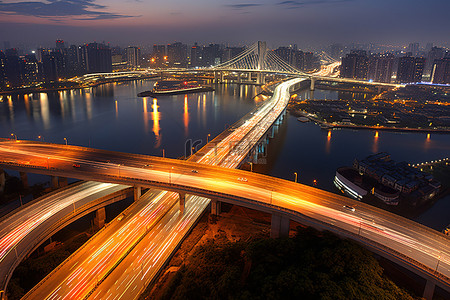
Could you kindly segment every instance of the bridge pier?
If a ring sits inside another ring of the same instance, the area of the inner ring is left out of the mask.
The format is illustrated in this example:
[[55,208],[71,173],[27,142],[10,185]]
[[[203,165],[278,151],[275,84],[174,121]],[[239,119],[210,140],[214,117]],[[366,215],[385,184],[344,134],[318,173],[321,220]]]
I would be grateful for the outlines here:
[[221,211],[221,202],[217,200],[212,199],[211,202],[211,214],[214,215],[220,215]]
[[264,73],[263,75],[260,71],[258,74],[257,72],[257,82],[255,83],[263,85],[265,84],[265,78]]
[[1,195],[4,191],[6,182],[6,175],[3,169],[1,167],[0,169],[0,193]]
[[105,207],[101,207],[103,208],[100,208],[95,212],[94,225],[97,229],[99,229],[103,227],[105,225],[106,215]]
[[429,279],[426,282],[425,288],[424,289],[423,298],[425,298],[427,300],[432,300],[435,288],[435,282]]
[[26,189],[29,187],[28,182],[28,177],[26,172],[19,172],[21,181],[22,182],[22,186],[25,190]]
[[134,186],[134,200],[135,202],[139,200],[142,194],[142,187],[138,186]]
[[273,238],[281,238],[288,237],[289,235],[289,231],[290,221],[289,217],[288,217],[284,215],[272,214],[271,222],[271,226],[270,237]]
[[186,193],[180,193],[182,192],[178,193],[179,195],[179,202],[180,210],[181,214],[183,214],[185,209]]
[[57,189],[59,187],[58,176],[51,176],[51,186],[53,189]]
[[219,74],[220,78],[220,83],[223,83],[224,81],[224,73],[222,70]]
[[312,77],[311,76],[311,81],[310,90],[313,91],[315,90],[315,81],[316,79]]

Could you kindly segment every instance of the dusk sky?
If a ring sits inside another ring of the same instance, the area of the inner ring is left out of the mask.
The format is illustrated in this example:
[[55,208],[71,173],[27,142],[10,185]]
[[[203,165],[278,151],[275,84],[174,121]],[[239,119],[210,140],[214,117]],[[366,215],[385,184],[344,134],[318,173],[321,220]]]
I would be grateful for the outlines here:
[[56,39],[62,39],[71,44],[77,44],[94,41],[104,41],[114,45],[150,45],[154,43],[169,43],[175,41],[190,43],[197,41],[201,43],[217,42],[235,44],[250,44],[258,40],[265,40],[272,47],[294,43],[303,48],[313,46],[328,45],[335,42],[360,42],[389,43],[397,45],[407,44],[411,42],[432,42],[438,45],[448,45],[450,37],[450,0],[304,0],[294,1],[272,0],[173,0],[157,1],[135,0],[52,0],[22,1],[0,0],[0,41],[10,41],[11,46],[26,45],[52,46]]

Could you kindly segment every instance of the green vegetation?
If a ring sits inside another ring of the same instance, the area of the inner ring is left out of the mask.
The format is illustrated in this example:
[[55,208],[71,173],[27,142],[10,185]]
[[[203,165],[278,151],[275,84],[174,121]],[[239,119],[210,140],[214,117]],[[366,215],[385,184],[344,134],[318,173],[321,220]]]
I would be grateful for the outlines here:
[[309,228],[305,229],[299,227],[297,235],[293,238],[279,239],[262,239],[246,243],[242,242],[233,243],[226,240],[210,240],[197,248],[193,254],[164,288],[161,299],[414,299],[408,293],[398,287],[383,275],[383,270],[369,252],[355,243],[347,240],[343,240],[328,232],[319,232]]

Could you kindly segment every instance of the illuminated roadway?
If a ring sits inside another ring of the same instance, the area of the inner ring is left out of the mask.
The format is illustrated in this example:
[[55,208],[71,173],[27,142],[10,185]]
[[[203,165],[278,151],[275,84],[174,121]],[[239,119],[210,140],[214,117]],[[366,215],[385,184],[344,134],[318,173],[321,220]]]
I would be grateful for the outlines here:
[[[166,233],[153,238],[153,244],[168,245],[163,247],[154,267],[151,268],[153,277],[187,231],[195,222],[209,203],[208,199],[197,197],[191,197],[181,220],[171,218],[174,228],[187,229],[166,242],[162,241],[173,229],[166,224],[157,226],[156,222],[172,207],[169,215],[180,213],[173,206],[177,202],[178,194],[164,192],[155,197],[145,197],[139,201],[143,207],[130,207],[130,212],[121,224],[127,229],[125,238],[119,235],[102,232],[101,236],[106,239],[104,243],[98,243],[93,239],[88,243],[95,246],[99,245],[99,253],[94,260],[88,260],[78,259],[75,254],[70,260],[76,264],[79,272],[75,270],[68,280],[58,285],[65,290],[50,287],[47,293],[52,297],[56,291],[59,296],[79,297],[85,295],[105,278],[113,278],[110,273],[117,268],[116,264],[124,258],[133,258],[129,251],[140,245],[152,243],[143,242],[139,244],[140,239],[144,237],[151,226],[156,226],[156,231],[160,228],[166,229]],[[249,145],[257,141],[285,108],[289,99],[288,91],[290,86],[304,79],[295,79],[288,83],[284,83],[275,91],[274,100],[266,102],[246,118],[242,119],[239,127],[235,128],[225,137],[214,143],[215,147],[211,149],[203,156],[198,161],[211,164],[222,164],[236,168],[250,149]],[[68,166],[72,165],[57,159],[59,150],[55,150],[54,155],[40,154],[40,162],[52,173],[62,165]],[[108,167],[114,161],[118,175],[124,167],[120,167],[130,162],[114,159],[109,160]],[[91,276],[92,272],[81,271],[91,269],[88,265],[83,267],[81,261],[94,266],[96,276]],[[71,274],[62,266],[56,271],[61,274]],[[117,245],[113,241],[118,239],[122,246],[117,248],[111,248],[112,244]],[[233,159],[224,162],[231,150]],[[84,160],[75,160],[84,169]],[[103,168],[101,165],[96,165],[97,172]],[[152,214],[145,214],[140,211],[145,209]],[[44,288],[52,285],[47,283],[40,286]],[[119,255],[110,255],[111,249]],[[243,146],[239,143],[243,140],[247,141]],[[79,284],[74,286],[71,282],[76,282]],[[44,294],[39,293],[38,299]],[[136,220],[130,217],[136,215]],[[155,235],[152,231],[150,238]],[[63,266],[70,266],[66,262]],[[61,278],[55,274],[54,278]],[[36,152],[40,152],[39,148],[35,150]],[[192,160],[198,160],[194,156]],[[81,255],[82,251],[76,253]],[[100,291],[107,289],[96,289]],[[45,148],[45,144],[40,146]],[[127,297],[131,296],[127,292]],[[116,292],[115,295],[121,294]]]
[[[42,298],[45,294],[51,298],[68,297],[81,297],[90,296],[95,298],[119,298],[124,295],[128,298],[134,298],[139,294],[150,276],[154,275],[208,204],[209,200],[196,196],[187,199],[184,214],[180,214],[177,205],[177,194],[162,192],[162,193],[150,195],[139,201],[141,208],[131,209],[119,223],[127,224],[145,208],[149,215],[141,214],[141,221],[133,223],[140,226],[130,227],[134,232],[131,237],[116,236],[113,231],[103,243],[88,242],[92,245],[98,245],[97,262],[93,259],[76,260],[72,265],[81,266],[82,262],[88,264],[74,270],[68,266],[70,272],[64,272],[60,267],[52,278],[59,278],[56,273],[66,274],[66,282],[58,283],[53,290],[50,283],[41,284],[29,298]],[[93,164],[91,155],[97,151],[83,149],[80,154],[69,154],[69,158],[58,159],[58,155],[51,155],[51,160],[45,150],[36,158],[49,173],[54,174],[64,168],[70,168],[73,162],[82,164],[82,168],[71,172],[76,173],[83,173],[92,167],[96,174],[106,173],[107,177],[117,176],[118,182],[123,182],[123,177],[128,173],[130,165],[142,172],[150,172],[161,180],[166,180],[169,185],[177,184],[182,175],[178,173],[178,167],[170,168],[164,164],[158,166],[164,170],[162,175],[154,166],[155,162],[128,154],[119,158],[117,153],[107,153]],[[200,162],[231,167],[237,166],[252,146],[265,132],[283,109],[289,98],[282,84],[277,94],[277,89],[273,97],[281,100],[261,107],[237,129],[220,141],[219,147],[215,147],[201,156]],[[364,220],[359,222],[362,235],[366,227]],[[89,264],[95,266],[95,272],[89,272]],[[68,177],[82,177],[87,174],[74,174]],[[118,241],[125,245],[111,248]],[[38,153],[46,146],[41,146],[34,150]],[[197,177],[199,173],[193,173],[191,168],[189,175]],[[111,249],[120,254],[115,256],[111,254]],[[130,182],[144,186],[148,183]],[[275,201],[277,197],[270,193],[270,197]],[[89,180],[100,180],[97,175]],[[57,153],[62,149],[54,149],[52,153]],[[258,194],[248,194],[256,199]],[[41,287],[47,287],[47,291],[43,292]],[[238,180],[237,184],[247,184]],[[440,261],[439,270],[444,263]],[[160,188],[170,189],[167,185]],[[13,164],[21,160],[16,158]],[[28,164],[37,164],[29,160]],[[113,235],[116,241],[110,240]],[[83,250],[76,253],[82,255]],[[113,180],[109,177],[106,181]],[[105,258],[111,262],[105,262]],[[218,183],[209,182],[213,185]]]
[[[437,275],[437,279],[448,287],[450,271],[450,259],[449,238],[436,231],[404,218],[362,203],[331,193],[299,184],[259,174],[177,160],[142,156],[125,153],[115,153],[114,159],[132,160],[133,164],[122,166],[118,177],[118,169],[105,161],[111,158],[111,152],[100,150],[84,150],[80,147],[53,145],[37,145],[31,142],[2,142],[0,149],[3,160],[16,160],[20,151],[29,160],[37,159],[46,147],[48,153],[58,152],[58,172],[91,180],[119,182],[169,190],[174,190],[211,198],[273,213],[286,213],[292,219],[318,227],[325,228],[338,233],[346,232],[348,236],[379,248],[391,255],[397,256],[426,273]],[[142,276],[154,262],[146,262],[143,266],[137,259],[133,269],[142,273],[128,272],[127,264],[123,265],[127,272],[118,272],[118,278],[127,276]],[[70,164],[65,167],[63,161],[77,161],[77,157],[84,157],[84,165],[74,173]],[[158,253],[158,247],[169,247],[170,241],[165,244],[155,243],[146,255]],[[191,199],[187,199],[185,215],[189,215]],[[180,215],[177,211],[173,216],[167,215],[168,219],[181,219]],[[345,209],[344,204],[356,207],[356,212]],[[91,153],[98,160],[92,160],[85,152]],[[94,258],[97,252],[84,253]],[[91,274],[98,274],[96,270],[86,269]],[[95,289],[100,293],[107,293],[106,289]],[[151,169],[142,167],[150,163],[153,165]],[[247,182],[238,181],[238,178],[247,178]],[[130,288],[141,289],[135,283]],[[84,281],[77,281],[76,284],[83,285]],[[103,171],[94,173],[95,168]],[[159,234],[152,230],[152,234],[147,236]],[[12,147],[8,151],[8,143]],[[194,168],[198,173],[191,172]],[[159,228],[163,233],[165,228]],[[114,284],[108,286],[116,288]],[[109,254],[114,255],[114,251]]]
[[109,183],[81,182],[56,191],[40,198],[24,206],[19,208],[0,219],[0,272],[1,286],[4,291],[14,269],[20,262],[25,257],[60,229],[75,219],[79,218],[85,214],[90,212],[97,202],[101,204],[115,196],[122,199],[126,196],[116,192],[122,191],[130,187]]

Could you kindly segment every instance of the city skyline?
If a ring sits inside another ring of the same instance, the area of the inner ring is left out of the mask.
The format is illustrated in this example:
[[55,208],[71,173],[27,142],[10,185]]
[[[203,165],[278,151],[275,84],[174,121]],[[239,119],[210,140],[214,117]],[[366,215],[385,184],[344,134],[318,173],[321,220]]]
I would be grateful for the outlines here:
[[450,25],[450,21],[445,14],[450,8],[450,3],[444,0],[422,1],[418,0],[408,1],[329,0],[299,1],[275,1],[271,0],[249,1],[222,1],[218,3],[202,0],[187,3],[179,0],[157,5],[140,1],[121,2],[117,1],[73,0],[29,1],[0,1],[0,36],[14,47],[21,45],[34,45],[45,46],[52,45],[56,39],[63,39],[77,45],[87,41],[104,41],[123,46],[128,44],[149,45],[155,43],[170,43],[174,41],[207,43],[211,42],[228,43],[235,45],[251,44],[254,40],[267,40],[270,47],[294,43],[305,49],[326,45],[337,42],[349,43],[353,42],[404,45],[414,42],[426,43],[432,42],[446,46],[449,42],[445,31]]

